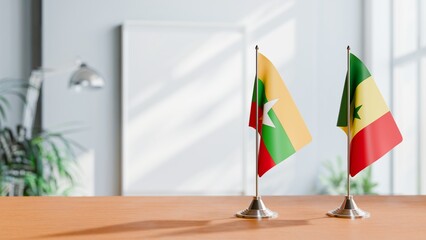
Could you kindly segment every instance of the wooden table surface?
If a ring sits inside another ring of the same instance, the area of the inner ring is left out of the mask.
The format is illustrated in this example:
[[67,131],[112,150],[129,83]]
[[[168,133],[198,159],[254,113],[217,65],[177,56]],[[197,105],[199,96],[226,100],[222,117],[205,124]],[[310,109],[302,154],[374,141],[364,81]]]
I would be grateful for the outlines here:
[[0,239],[218,239],[222,240],[229,239],[352,239],[360,240],[369,239],[426,239],[426,196],[355,196],[358,206],[371,213],[371,218],[354,220],[331,218],[324,215],[327,211],[339,206],[344,197],[339,196],[309,196],[263,197],[265,204],[271,209],[279,213],[278,218],[270,220],[250,220],[235,218],[233,214],[249,205],[252,197],[237,197],[67,197],[30,197],[0,198]]

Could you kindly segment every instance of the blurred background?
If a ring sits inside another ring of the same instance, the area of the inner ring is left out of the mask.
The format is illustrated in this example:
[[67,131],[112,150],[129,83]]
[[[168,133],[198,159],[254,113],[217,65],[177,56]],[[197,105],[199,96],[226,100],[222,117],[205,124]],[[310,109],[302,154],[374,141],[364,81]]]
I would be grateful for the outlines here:
[[247,126],[255,68],[255,44],[259,45],[260,51],[271,60],[281,74],[310,130],[313,138],[311,143],[260,178],[260,195],[275,195],[340,194],[344,192],[346,161],[346,136],[336,125],[346,68],[346,46],[350,45],[353,53],[362,59],[368,67],[387,102],[403,135],[403,142],[352,181],[354,192],[358,194],[426,194],[425,129],[423,124],[426,120],[426,2],[421,0],[353,0],[349,1],[327,0],[250,0],[216,1],[176,0],[0,0],[0,46],[1,180],[1,195],[252,195],[254,191],[255,165],[255,131]]

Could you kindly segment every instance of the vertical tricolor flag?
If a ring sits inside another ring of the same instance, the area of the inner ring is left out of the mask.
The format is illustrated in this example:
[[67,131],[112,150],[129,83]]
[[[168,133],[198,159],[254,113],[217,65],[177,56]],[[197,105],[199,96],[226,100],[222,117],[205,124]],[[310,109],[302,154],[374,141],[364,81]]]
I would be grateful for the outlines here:
[[[388,107],[385,102],[370,73],[364,64],[355,55],[350,54],[350,98],[351,108],[350,106],[351,116],[350,123],[351,128],[350,165],[350,175],[354,176],[359,172],[377,160],[401,142],[402,138],[401,134]],[[338,118],[337,125],[347,132],[347,78],[346,80]]]
[[258,87],[259,97],[256,96],[256,84],[253,92],[252,103],[249,124],[250,127],[256,128],[256,108],[258,108],[258,132],[261,137],[259,146],[258,173],[260,177],[271,168],[284,160],[311,141],[311,136],[289,92],[274,65],[262,54],[258,53]]

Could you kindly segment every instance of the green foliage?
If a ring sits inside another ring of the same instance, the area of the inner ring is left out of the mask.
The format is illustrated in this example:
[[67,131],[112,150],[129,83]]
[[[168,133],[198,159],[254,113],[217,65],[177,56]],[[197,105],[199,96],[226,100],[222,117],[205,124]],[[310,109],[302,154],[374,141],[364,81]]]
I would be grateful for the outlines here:
[[73,187],[75,183],[72,170],[76,166],[75,159],[74,147],[79,146],[67,138],[61,133],[44,131],[31,138],[25,138],[25,130],[19,125],[15,134],[10,128],[5,128],[0,131],[0,180],[2,188],[2,195],[19,195],[30,196],[53,195],[63,195],[65,190],[69,191],[68,188]]
[[[346,194],[346,189],[347,173],[346,164],[343,164],[343,160],[339,157],[337,157],[337,161],[328,161],[324,163],[325,174],[320,176],[320,180],[322,187],[320,193],[327,194],[338,195],[342,195]],[[375,189],[378,184],[372,180],[372,171],[371,167],[367,167],[367,168],[358,174],[350,180],[351,193],[357,195],[365,195],[376,194]]]
[[19,195],[30,196],[53,195],[67,195],[75,184],[74,173],[73,171],[76,167],[74,148],[83,148],[75,142],[65,136],[65,133],[75,132],[71,129],[56,132],[48,131],[41,131],[28,139],[26,132],[30,130],[18,125],[15,131],[7,127],[2,126],[7,117],[7,110],[10,110],[9,96],[14,96],[26,103],[24,91],[32,86],[19,80],[0,80],[0,195],[4,196]]

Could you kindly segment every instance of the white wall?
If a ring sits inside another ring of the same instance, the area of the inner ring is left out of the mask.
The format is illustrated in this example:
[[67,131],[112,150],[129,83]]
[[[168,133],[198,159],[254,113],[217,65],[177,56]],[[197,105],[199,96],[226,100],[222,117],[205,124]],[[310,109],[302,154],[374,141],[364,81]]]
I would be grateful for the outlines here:
[[[263,53],[271,59],[281,73],[313,135],[313,142],[289,159],[274,168],[261,179],[261,194],[312,194],[317,183],[321,161],[334,158],[338,155],[343,156],[345,149],[345,136],[335,127],[346,65],[346,47],[349,43],[354,51],[362,57],[362,1],[314,0],[293,0],[208,1],[186,0],[175,1],[155,0],[146,1],[128,0],[76,0],[72,1],[44,0],[43,5],[43,59],[45,66],[57,67],[72,64],[76,56],[80,56],[99,71],[106,79],[106,87],[100,92],[84,92],[77,94],[66,90],[68,79],[64,76],[45,81],[43,100],[43,127],[50,127],[67,122],[78,121],[90,126],[88,130],[74,135],[75,139],[87,147],[95,158],[95,166],[93,171],[96,195],[115,195],[120,193],[120,104],[121,58],[120,25],[126,20],[215,22],[246,25],[248,29],[249,40],[248,59],[254,59],[253,45],[259,44]],[[253,81],[254,71],[248,74],[249,82]],[[253,153],[249,151],[248,156],[253,157]],[[253,132],[249,139],[253,139]]]
[[416,2],[423,3],[425,1],[401,1],[379,0],[367,2],[365,7],[366,11],[366,30],[365,35],[368,66],[389,106],[403,137],[403,141],[389,154],[385,155],[378,163],[374,164],[373,173],[375,180],[379,183],[378,192],[382,194],[410,195],[426,193],[426,166],[423,162],[424,150],[425,129],[422,124],[426,111],[424,111],[425,99],[422,93],[426,92],[424,83],[425,77],[421,75],[421,70],[417,68],[422,56],[420,48],[421,32],[420,27],[416,30],[420,20],[416,15],[422,13],[414,11],[417,9]]
[[[391,109],[392,111],[391,100],[391,73],[392,69],[390,64],[391,60],[391,37],[390,29],[391,25],[389,20],[391,11],[391,3],[389,0],[367,1],[365,7],[365,56],[366,63],[373,76],[383,96]],[[373,172],[374,180],[379,183],[377,191],[381,194],[393,194],[391,165],[392,163],[390,154],[386,154],[381,160],[374,164]]]
[[[19,79],[28,79],[31,69],[31,7],[30,0],[1,0],[0,3],[0,65],[0,79],[6,78]],[[22,112],[22,102],[21,102],[15,98],[10,98],[11,102],[11,109],[8,113],[8,118],[7,125],[14,128],[17,123],[20,123]]]

